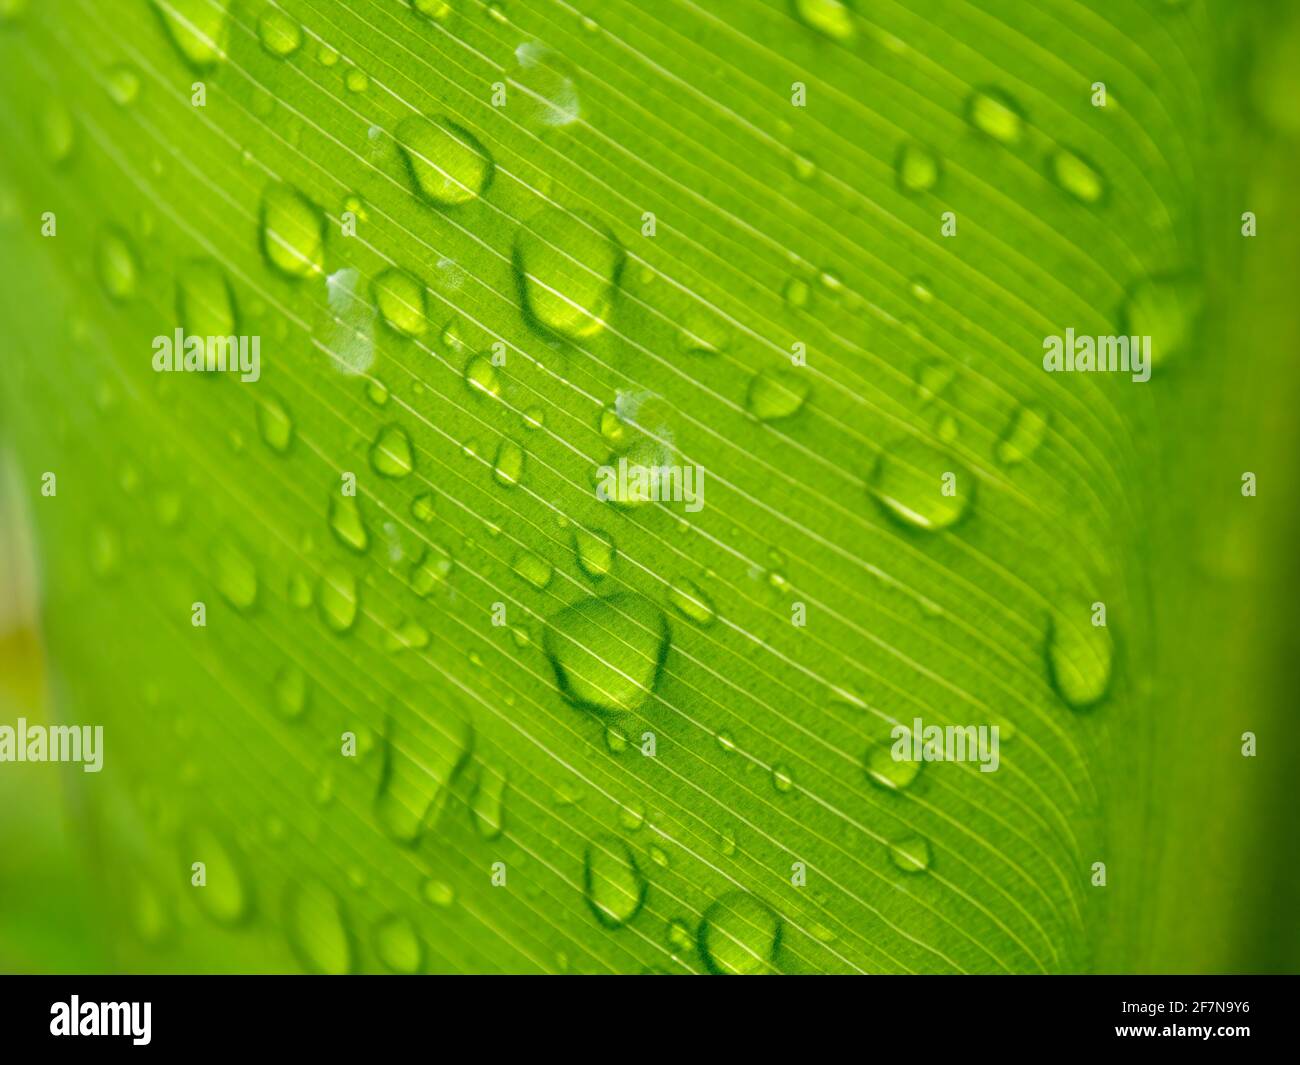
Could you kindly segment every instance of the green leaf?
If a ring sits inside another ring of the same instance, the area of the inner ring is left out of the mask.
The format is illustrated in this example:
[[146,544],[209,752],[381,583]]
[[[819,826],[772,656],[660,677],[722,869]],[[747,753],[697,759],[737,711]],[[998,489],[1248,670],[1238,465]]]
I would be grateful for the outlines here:
[[[1,893],[22,900],[0,924],[0,966],[128,971],[866,973],[1295,969],[1297,878],[1284,812],[1294,808],[1293,602],[1285,587],[1296,525],[1294,423],[1296,243],[1283,197],[1296,163],[1296,17],[1277,4],[1020,2],[416,0],[154,0],[0,4],[4,336],[0,724],[103,726],[103,771],[0,762]],[[1152,373],[1044,372],[1045,339],[1150,336]],[[953,746],[903,751],[898,735],[930,727]]]

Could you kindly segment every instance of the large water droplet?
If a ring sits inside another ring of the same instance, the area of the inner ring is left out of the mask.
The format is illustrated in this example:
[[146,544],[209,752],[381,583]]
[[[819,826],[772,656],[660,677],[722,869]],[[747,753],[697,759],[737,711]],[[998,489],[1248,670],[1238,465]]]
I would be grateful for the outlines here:
[[969,98],[967,104],[967,119],[980,131],[1001,143],[1009,145],[1018,141],[1022,135],[1024,122],[1022,114],[1013,100],[1000,90],[989,89],[974,92]]
[[775,972],[773,961],[780,938],[781,922],[774,912],[752,895],[740,891],[723,895],[705,912],[699,934],[700,949],[710,969],[717,974],[750,975]]
[[339,634],[349,631],[355,622],[358,609],[358,595],[356,579],[351,572],[340,564],[328,565],[321,575],[318,591],[317,602],[321,618],[330,629]]
[[1080,598],[1072,598],[1053,612],[1049,624],[1047,651],[1049,667],[1053,683],[1067,704],[1078,711],[1101,701],[1108,691],[1111,676],[1113,645],[1107,626],[1093,624],[1093,605]]
[[374,931],[374,946],[376,955],[385,967],[394,973],[410,975],[419,972],[423,962],[423,945],[412,922],[405,917],[391,916],[380,921]]
[[261,231],[263,251],[272,266],[289,277],[300,278],[320,274],[323,267],[324,239],[321,212],[297,190],[285,184],[277,183],[268,186],[263,195],[261,207]]
[[545,631],[544,646],[562,692],[577,704],[601,712],[617,713],[637,709],[654,688],[669,647],[670,635],[667,623],[659,609],[647,599],[634,594],[623,593],[606,598],[587,598],[551,617]]
[[907,438],[881,457],[871,483],[872,490],[886,511],[909,526],[930,531],[938,531],[952,526],[966,511],[974,491],[974,478],[947,455],[914,438]]
[[225,57],[229,28],[227,10],[228,0],[154,0],[154,5],[175,45],[187,63],[199,71],[209,67]]
[[230,604],[241,610],[246,610],[255,605],[258,594],[258,578],[254,564],[240,548],[229,540],[221,540],[214,551],[214,558],[217,566],[216,583],[219,591]]
[[288,942],[300,963],[308,972],[326,975],[346,975],[352,971],[354,948],[341,902],[325,885],[314,879],[303,883],[295,882],[289,886],[285,911],[285,925]]
[[750,383],[747,395],[747,407],[752,415],[761,420],[772,420],[789,417],[800,410],[809,392],[809,385],[803,375],[791,370],[765,370],[756,375]]
[[1092,164],[1071,150],[1062,148],[1053,153],[1049,160],[1049,171],[1053,179],[1062,189],[1081,202],[1090,205],[1096,204],[1103,199],[1106,191],[1105,180]]
[[124,234],[113,228],[104,233],[97,248],[96,261],[98,276],[105,291],[113,300],[121,302],[133,298],[137,290],[139,278],[139,267],[134,250]]
[[795,9],[804,22],[815,30],[832,39],[840,41],[846,41],[852,38],[855,32],[851,11],[842,0],[794,0]]
[[395,132],[416,189],[427,200],[441,207],[461,205],[476,199],[485,191],[493,176],[494,166],[491,156],[479,141],[466,130],[445,118],[434,119],[413,115],[401,120]]
[[424,286],[407,272],[391,269],[379,274],[371,284],[380,313],[387,325],[399,334],[410,337],[422,335],[427,329]]
[[624,260],[624,251],[612,234],[599,222],[583,214],[548,209],[533,217],[517,234],[513,255],[525,310],[534,323],[575,340],[589,337],[602,330],[611,314]]
[[329,527],[340,542],[354,551],[361,553],[367,551],[369,544],[369,534],[356,496],[345,495],[336,489],[329,495]]
[[586,849],[584,883],[587,900],[598,920],[608,927],[619,927],[625,924],[638,912],[644,901],[647,887],[633,856],[624,842],[614,836],[602,835],[593,839]]
[[435,824],[445,804],[452,779],[471,751],[473,736],[469,721],[456,709],[445,705],[408,710],[400,724],[396,718],[388,719],[384,749],[385,758],[375,808],[378,822],[392,838],[404,844],[413,844],[425,828]]
[[380,430],[370,450],[370,461],[373,468],[383,476],[391,478],[401,478],[411,474],[413,467],[412,450],[410,440],[404,429],[396,425],[390,425]]

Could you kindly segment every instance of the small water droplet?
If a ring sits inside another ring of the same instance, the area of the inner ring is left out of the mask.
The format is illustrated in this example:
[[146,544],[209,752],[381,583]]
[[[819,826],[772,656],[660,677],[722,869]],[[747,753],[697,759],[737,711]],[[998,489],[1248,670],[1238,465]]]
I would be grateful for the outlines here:
[[423,285],[411,275],[401,270],[389,269],[378,275],[372,283],[372,288],[380,314],[387,325],[401,335],[409,337],[421,336],[428,326],[425,308],[425,293]]
[[706,626],[712,623],[715,617],[715,610],[709,597],[690,580],[681,579],[668,589],[668,601],[679,613],[702,626]]
[[137,99],[140,87],[140,78],[133,68],[124,64],[111,67],[106,75],[108,91],[112,99],[121,106],[128,106]]
[[1054,181],[1065,191],[1084,204],[1093,205],[1102,200],[1106,191],[1104,179],[1092,164],[1071,150],[1062,148],[1053,153],[1049,160],[1049,171]]
[[96,262],[99,279],[108,296],[119,303],[135,297],[139,279],[139,267],[135,253],[127,237],[120,230],[110,229],[102,235],[97,249]]
[[466,363],[464,374],[466,382],[472,391],[476,391],[494,397],[500,396],[500,379],[496,367],[488,356],[475,356]]
[[1024,120],[1019,108],[1011,98],[998,89],[983,89],[972,93],[967,102],[966,115],[971,124],[988,136],[1005,145],[1014,144],[1022,137]]
[[206,0],[154,0],[154,5],[175,45],[185,61],[197,70],[204,70],[225,57],[229,28],[227,5]]
[[317,600],[321,618],[330,629],[339,634],[348,632],[355,622],[358,609],[358,593],[356,580],[352,573],[340,564],[330,564],[321,574],[318,590]]
[[498,448],[493,471],[496,481],[507,487],[513,487],[519,483],[523,475],[525,463],[525,453],[519,445],[507,438],[502,440]]
[[514,260],[526,312],[534,323],[571,339],[585,339],[601,331],[610,317],[624,261],[624,251],[612,234],[599,222],[585,214],[548,208],[529,220],[515,237]]
[[436,516],[435,499],[431,493],[424,493],[414,498],[411,505],[411,514],[415,519],[423,524],[428,524],[433,522]]
[[625,924],[634,917],[644,903],[647,887],[633,856],[624,842],[613,835],[601,835],[592,840],[586,849],[584,885],[587,900],[598,920],[607,927],[616,928]]
[[228,539],[219,542],[213,554],[217,567],[216,582],[218,589],[230,604],[240,610],[247,610],[255,605],[258,594],[258,577],[253,563],[239,547]]
[[680,956],[692,950],[695,944],[695,937],[688,922],[681,918],[674,918],[669,922],[666,932],[667,944],[674,954]]
[[1203,295],[1200,284],[1192,277],[1163,275],[1143,279],[1129,289],[1120,317],[1127,335],[1138,338],[1151,337],[1151,362],[1160,367],[1166,367],[1191,347],[1197,335],[1196,324],[1201,312]]
[[297,719],[305,712],[307,701],[307,679],[302,670],[293,665],[287,665],[278,673],[274,686],[275,705],[281,715],[289,719]]
[[396,425],[390,425],[380,430],[370,450],[369,456],[372,467],[381,475],[391,478],[401,478],[411,474],[413,467],[413,459],[410,439],[404,429]]
[[747,975],[773,972],[775,954],[780,940],[781,922],[774,912],[752,895],[742,892],[733,892],[720,897],[705,913],[700,927],[699,942],[701,952],[711,970],[720,974]]
[[251,908],[251,894],[237,856],[217,835],[207,828],[190,831],[186,839],[187,861],[202,861],[205,867],[206,886],[195,889],[195,896],[199,906],[206,915],[219,924],[230,926],[241,923],[247,916]]
[[260,435],[267,446],[277,453],[283,453],[287,451],[292,441],[293,433],[293,424],[292,419],[284,405],[279,399],[271,395],[266,395],[258,402],[257,417]]
[[515,558],[511,566],[520,577],[539,590],[545,589],[550,583],[553,571],[551,564],[539,556],[530,552],[523,552]]
[[892,744],[881,744],[871,748],[866,755],[865,766],[868,777],[875,783],[884,788],[895,791],[908,788],[922,769],[919,761],[897,760],[893,757]]
[[646,598],[624,592],[607,598],[587,598],[557,613],[547,625],[543,643],[561,691],[576,704],[601,712],[616,713],[637,709],[654,689],[671,639],[667,623],[659,609]]
[[348,91],[354,93],[363,93],[369,88],[369,76],[358,67],[352,67],[347,72],[344,79],[345,85]]
[[426,901],[433,905],[444,908],[449,907],[454,903],[455,895],[453,887],[444,881],[432,879],[425,882],[422,889],[422,894]]
[[590,530],[575,526],[573,530],[573,545],[577,562],[582,571],[593,580],[598,580],[608,575],[612,570],[616,556],[616,548],[612,537],[607,533],[600,530]]
[[792,416],[802,408],[809,392],[809,385],[802,374],[791,370],[764,370],[751,379],[747,395],[747,406],[750,413],[759,420],[774,420]]
[[260,42],[267,52],[277,57],[284,58],[296,52],[302,44],[302,32],[300,26],[281,9],[274,7],[268,7],[259,18],[258,31]]
[[515,51],[515,68],[511,71],[512,110],[524,125],[538,133],[572,124],[580,117],[581,110],[575,69],[559,53],[537,42],[519,44]]
[[342,904],[332,891],[318,880],[290,883],[285,909],[285,929],[290,946],[306,972],[327,975],[346,975],[352,971],[354,948]]
[[422,650],[428,646],[431,638],[427,629],[414,619],[408,618],[399,622],[395,628],[386,633],[385,640],[385,648],[391,653],[396,653],[408,650]]
[[412,922],[405,917],[391,916],[379,922],[374,931],[374,948],[377,957],[386,968],[395,973],[408,975],[419,972],[423,962],[423,945]]
[[852,12],[842,0],[794,0],[797,13],[809,27],[836,41],[847,41],[853,38],[855,31]]
[[436,720],[411,714],[401,720],[390,718],[387,723],[384,748],[384,764],[375,804],[376,819],[390,837],[403,844],[414,844],[425,829],[433,827],[446,803],[453,778],[469,754],[473,740],[472,728],[466,718],[455,712],[440,712]]
[[784,299],[788,306],[797,309],[805,308],[809,301],[810,291],[808,283],[801,278],[791,278],[786,283],[783,290]]
[[914,143],[905,143],[899,150],[895,165],[898,184],[904,193],[915,194],[933,189],[941,176],[941,165],[937,156],[930,150]]
[[911,835],[897,841],[890,845],[890,857],[896,867],[907,873],[919,873],[928,870],[931,858],[929,843],[919,836]]
[[369,545],[369,533],[361,512],[357,497],[343,494],[336,489],[329,494],[329,525],[333,533],[342,544],[359,553],[367,552]]
[[1030,459],[1039,448],[1045,436],[1047,428],[1046,415],[1034,407],[1022,407],[1016,411],[996,449],[997,460],[1005,465],[1015,465]]
[[777,764],[772,767],[772,779],[774,788],[781,793],[788,793],[794,788],[794,781],[792,773],[788,766]]
[[271,265],[280,272],[292,278],[301,278],[321,274],[323,267],[324,239],[321,212],[297,190],[285,184],[277,183],[268,186],[263,195],[261,206],[261,231],[263,251]]
[[1047,654],[1050,673],[1054,686],[1068,705],[1077,710],[1086,709],[1101,700],[1109,689],[1112,668],[1113,644],[1108,627],[1093,625],[1093,604],[1075,596],[1053,611],[1048,628]]

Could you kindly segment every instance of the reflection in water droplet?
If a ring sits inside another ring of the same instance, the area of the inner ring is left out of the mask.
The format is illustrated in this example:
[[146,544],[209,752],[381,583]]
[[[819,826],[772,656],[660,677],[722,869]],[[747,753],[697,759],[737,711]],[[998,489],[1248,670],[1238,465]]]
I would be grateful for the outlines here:
[[1113,645],[1108,626],[1093,624],[1093,604],[1074,596],[1054,611],[1049,622],[1047,652],[1050,674],[1055,687],[1067,704],[1076,710],[1082,710],[1098,702],[1107,694],[1111,678]]
[[637,913],[644,902],[647,886],[629,849],[619,838],[603,834],[593,839],[586,849],[584,885],[587,900],[598,920],[607,927],[619,927],[625,924]]
[[605,598],[587,598],[553,616],[546,627],[544,646],[562,692],[576,704],[601,712],[615,713],[637,709],[654,688],[671,639],[667,623],[659,609],[643,597],[624,593]]
[[434,119],[412,115],[402,120],[395,129],[396,136],[416,188],[425,199],[440,207],[458,206],[475,200],[486,190],[493,176],[494,165],[490,154],[471,133],[445,118]]
[[534,323],[572,339],[585,339],[601,331],[610,317],[624,259],[624,251],[612,234],[601,223],[582,213],[547,209],[530,219],[517,233],[514,250],[514,261],[525,309]]
[[909,526],[928,531],[937,531],[950,527],[965,514],[974,491],[974,478],[947,455],[914,438],[906,438],[881,457],[871,484],[871,490],[889,514]]
[[373,468],[383,476],[391,478],[401,478],[410,474],[413,468],[412,448],[409,437],[400,426],[390,425],[380,430],[370,450],[370,461]]
[[771,910],[752,895],[742,892],[733,892],[722,896],[705,911],[699,934],[700,950],[711,971],[720,974],[749,975],[775,972],[774,959],[781,933],[781,921]]
[[285,909],[285,928],[289,945],[305,970],[311,973],[327,975],[346,975],[352,971],[354,950],[342,903],[324,884],[315,880],[290,883]]

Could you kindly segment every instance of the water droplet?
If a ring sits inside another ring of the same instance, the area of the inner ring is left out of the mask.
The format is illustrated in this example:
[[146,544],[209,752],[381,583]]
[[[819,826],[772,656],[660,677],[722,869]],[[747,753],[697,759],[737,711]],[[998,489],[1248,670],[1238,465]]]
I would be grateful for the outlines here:
[[1105,196],[1106,188],[1102,175],[1086,160],[1071,150],[1062,148],[1053,153],[1049,160],[1049,170],[1054,181],[1065,191],[1081,202],[1090,205],[1098,203]]
[[288,596],[292,605],[300,609],[305,609],[311,605],[314,597],[311,585],[306,577],[298,571],[290,576],[288,586]]
[[449,0],[413,0],[413,6],[417,12],[435,21],[443,21],[451,15],[452,7]]
[[363,93],[368,89],[369,83],[368,77],[364,71],[357,67],[353,67],[348,70],[345,76],[345,85],[348,91],[354,93]]
[[361,553],[368,551],[369,541],[369,534],[356,496],[343,495],[339,490],[332,490],[329,497],[329,526],[339,541],[354,551]]
[[380,313],[387,325],[399,334],[410,337],[422,335],[427,327],[424,286],[409,274],[401,270],[389,269],[377,276],[372,283],[372,288]]
[[791,370],[765,370],[756,375],[750,383],[747,395],[747,406],[750,413],[759,420],[772,420],[790,417],[801,409],[809,392],[809,385],[802,374]]
[[326,42],[321,41],[317,49],[317,58],[321,65],[328,68],[336,65],[339,60],[339,52]]
[[76,126],[71,113],[60,101],[50,99],[43,104],[40,130],[43,149],[50,162],[57,165],[65,161],[71,156],[76,144]]
[[780,938],[781,923],[777,915],[752,895],[742,892],[733,892],[720,897],[704,914],[699,935],[700,950],[711,970],[718,974],[747,975],[775,972],[774,958]]
[[601,835],[592,840],[586,850],[584,885],[587,900],[598,920],[607,927],[619,927],[625,924],[637,913],[644,902],[647,886],[628,847],[617,836]]
[[411,506],[411,515],[418,521],[424,524],[432,523],[436,516],[434,495],[424,492],[413,500]]
[[444,908],[449,907],[454,903],[455,895],[453,887],[444,881],[430,879],[425,882],[422,889],[422,895],[430,904]]
[[791,278],[786,283],[783,290],[783,295],[786,303],[791,307],[797,309],[805,308],[809,302],[810,290],[808,283],[801,278]]
[[207,68],[224,58],[228,35],[228,17],[225,3],[215,3],[210,0],[154,0],[154,5],[175,45],[185,61],[199,71]]
[[140,79],[134,69],[126,65],[118,65],[111,68],[106,75],[107,85],[110,96],[116,103],[122,106],[128,106],[137,99],[140,87]]
[[669,947],[675,955],[681,955],[690,951],[695,944],[695,937],[692,932],[690,925],[682,918],[674,918],[669,922],[666,932],[666,939]]
[[600,530],[589,530],[575,526],[573,530],[573,545],[578,565],[587,576],[594,580],[599,580],[611,572],[616,556],[616,548],[611,535]]
[[376,955],[382,964],[392,972],[400,974],[413,974],[419,972],[423,962],[423,945],[412,922],[404,917],[391,916],[381,921],[374,930],[374,947]]
[[413,115],[401,120],[395,132],[416,189],[425,199],[440,207],[456,206],[473,201],[485,192],[493,176],[494,165],[490,154],[471,133],[445,118],[434,119]]
[[412,449],[408,435],[400,426],[390,425],[380,430],[370,450],[370,462],[375,471],[387,478],[401,478],[411,474],[413,467]]
[[928,149],[913,143],[905,143],[899,150],[895,164],[897,179],[900,187],[905,193],[914,194],[931,190],[935,187],[941,175],[941,167],[938,157]]
[[772,767],[772,779],[774,788],[781,793],[788,793],[794,788],[794,781],[792,773],[788,766],[777,764]]
[[504,825],[504,798],[507,786],[507,778],[504,772],[484,764],[471,806],[472,817],[479,833],[485,840],[493,840],[501,835]]
[[845,41],[852,39],[855,32],[851,11],[842,0],[795,0],[795,9],[804,22],[818,32],[834,40]]
[[225,274],[213,261],[204,259],[187,262],[180,268],[177,278],[177,312],[187,336],[205,338],[204,365],[209,371],[233,363],[237,354],[230,346],[230,340],[237,332],[234,298]]
[[1005,465],[1015,465],[1030,459],[1040,446],[1045,436],[1047,427],[1046,415],[1034,407],[1021,407],[1013,416],[1002,438],[997,445],[996,454],[999,461]]
[[[967,510],[974,488],[974,478],[945,454],[914,438],[907,438],[881,457],[872,481],[872,490],[887,512],[909,526],[930,531],[944,530],[957,522]],[[946,495],[950,484],[955,494]]]
[[1100,701],[1108,691],[1111,677],[1113,646],[1108,627],[1094,625],[1092,604],[1080,598],[1073,598],[1053,611],[1049,624],[1047,648],[1048,663],[1053,683],[1065,702],[1074,709],[1082,710]]
[[1157,365],[1164,367],[1190,348],[1197,334],[1195,326],[1201,312],[1203,297],[1201,286],[1194,278],[1183,276],[1159,276],[1144,279],[1130,288],[1121,313],[1121,318],[1126,335],[1139,338],[1151,336],[1151,361]]
[[569,125],[579,119],[581,111],[574,69],[562,56],[544,45],[533,42],[518,45],[515,51],[516,67],[512,74],[510,89],[514,96],[512,110],[523,124],[536,132]]
[[882,744],[873,747],[866,753],[865,766],[868,777],[876,784],[889,790],[901,790],[907,788],[915,779],[921,768],[921,762],[906,760],[896,760],[893,755],[891,744]]
[[332,891],[319,881],[293,882],[288,889],[285,916],[286,934],[291,948],[306,972],[327,975],[347,975],[353,969],[353,946],[342,904]]
[[139,268],[135,253],[125,235],[114,229],[109,229],[102,236],[97,249],[96,262],[99,279],[106,293],[115,301],[122,302],[134,297],[138,288]]
[[375,806],[377,820],[390,837],[404,844],[414,844],[424,829],[433,827],[445,805],[452,778],[468,756],[472,745],[472,729],[467,719],[452,708],[441,708],[435,720],[411,711],[400,723],[395,717],[388,720],[384,748],[385,759]]
[[923,278],[917,277],[910,282],[909,288],[912,295],[918,302],[925,303],[933,302],[934,294],[927,280]]
[[916,390],[916,397],[923,403],[930,401],[939,395],[951,382],[955,375],[955,368],[945,363],[926,363],[919,369]]
[[385,640],[385,647],[391,654],[407,650],[422,650],[428,646],[431,638],[429,632],[417,620],[407,618],[399,622],[395,628],[386,633]]
[[277,183],[268,186],[263,195],[261,206],[261,230],[263,251],[272,266],[289,277],[300,278],[321,274],[323,267],[324,239],[321,212],[297,190],[285,184]]
[[300,26],[282,10],[275,7],[269,7],[262,14],[258,23],[258,32],[261,43],[268,53],[281,58],[289,56],[298,50],[302,43],[302,34]]
[[490,358],[485,356],[475,356],[468,361],[465,367],[464,375],[467,384],[471,389],[496,398],[500,392],[500,381],[496,366],[492,362]]
[[355,622],[358,609],[358,595],[356,579],[349,570],[338,564],[331,564],[325,568],[320,578],[317,600],[321,618],[330,629],[341,634],[350,630]]
[[1024,119],[1018,107],[1013,100],[997,88],[975,91],[968,99],[966,113],[971,124],[988,136],[1003,144],[1010,145],[1018,141],[1023,133]]
[[924,839],[915,835],[911,835],[897,841],[890,845],[890,856],[895,866],[905,873],[919,873],[927,870],[931,860],[929,843]]
[[716,733],[715,738],[720,748],[729,754],[737,751],[737,744],[729,731],[721,730]]
[[541,557],[530,552],[523,552],[515,558],[511,566],[520,577],[539,590],[545,589],[551,581],[553,570],[551,564]]
[[293,422],[287,410],[277,397],[267,395],[262,398],[258,405],[257,416],[260,435],[267,446],[277,453],[284,453],[291,445],[293,433]]
[[287,665],[279,672],[274,685],[275,704],[278,710],[285,718],[296,719],[305,712],[307,700],[307,680],[302,670],[293,665]]
[[376,378],[369,381],[366,387],[366,393],[367,397],[374,405],[382,407],[386,405],[389,399],[389,391],[386,385],[380,380]]
[[525,455],[523,449],[516,443],[508,439],[503,439],[498,448],[493,473],[498,483],[511,488],[518,484],[522,477],[525,463]]
[[188,834],[185,845],[188,850],[186,863],[200,860],[205,865],[206,886],[194,889],[196,901],[203,912],[219,924],[230,926],[243,922],[251,907],[251,897],[237,858],[233,851],[208,828],[200,828]]
[[217,567],[216,582],[218,589],[230,604],[240,610],[250,609],[256,602],[258,594],[258,577],[253,563],[243,551],[229,540],[221,540],[215,549],[214,556]]
[[531,219],[516,235],[514,258],[526,312],[534,323],[572,339],[582,339],[601,332],[611,314],[624,260],[624,251],[609,230],[585,214],[548,208]]
[[428,549],[412,571],[410,582],[412,590],[422,598],[426,598],[436,589],[441,587],[449,576],[453,566],[452,559],[443,548],[435,544]]
[[708,596],[689,580],[682,579],[669,588],[667,595],[668,601],[679,613],[702,626],[710,625],[715,617],[715,610]]
[[545,632],[544,646],[562,692],[576,704],[600,712],[617,713],[637,709],[653,690],[668,649],[670,636],[666,620],[654,604],[638,595],[624,593],[605,598],[587,598],[563,610],[550,619]]

